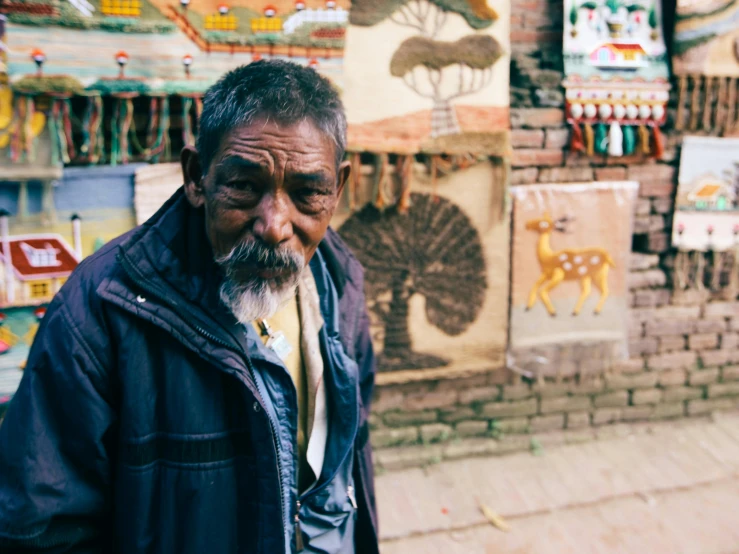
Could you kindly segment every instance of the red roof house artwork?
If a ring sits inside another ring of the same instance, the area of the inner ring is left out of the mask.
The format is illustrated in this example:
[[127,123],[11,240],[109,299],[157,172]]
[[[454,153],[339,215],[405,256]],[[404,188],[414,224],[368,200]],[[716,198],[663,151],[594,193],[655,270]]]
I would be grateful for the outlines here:
[[622,69],[627,68],[637,68],[645,65],[644,57],[647,53],[641,45],[637,43],[604,43],[593,50],[590,55],[590,62],[597,67],[606,68],[610,67]]
[[23,236],[9,236],[3,240],[0,250],[0,306],[30,306],[43,304],[49,302],[79,263],[75,252],[59,234],[35,234]]

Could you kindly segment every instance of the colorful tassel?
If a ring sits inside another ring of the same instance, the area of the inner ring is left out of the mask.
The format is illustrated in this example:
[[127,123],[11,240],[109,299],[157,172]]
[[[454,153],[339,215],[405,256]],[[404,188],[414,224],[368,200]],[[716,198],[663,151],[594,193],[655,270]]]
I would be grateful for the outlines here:
[[25,115],[23,125],[24,149],[27,161],[32,163],[35,159],[35,152],[34,143],[35,143],[32,124],[35,111],[35,104],[33,96],[28,96],[26,103]]
[[120,108],[117,104],[121,101],[117,99],[114,106],[111,121],[111,141],[110,164],[112,166],[116,166],[119,161],[119,147],[120,131],[119,129],[120,125],[119,121],[120,117]]
[[697,130],[699,118],[699,98],[702,85],[702,81],[701,76],[697,75],[692,77],[693,83],[693,87],[690,105],[690,130]]
[[615,121],[611,122],[608,134],[608,154],[611,156],[618,157],[623,156],[623,132],[620,125]]
[[638,129],[639,138],[639,142],[642,154],[648,155],[651,153],[649,133],[647,127],[641,124]]
[[51,162],[52,166],[56,166],[60,165],[61,161],[60,159],[61,145],[59,141],[58,117],[59,103],[53,102],[50,116],[48,122],[49,134],[51,145]]
[[595,130],[595,144],[594,148],[596,153],[601,154],[606,154],[608,150],[608,131],[605,123],[597,123]]
[[678,104],[676,120],[675,127],[678,130],[682,130],[684,126],[685,115],[684,112],[684,106],[686,98],[687,92],[687,76],[682,75],[679,79],[678,96]]
[[71,116],[71,100],[68,98],[64,98],[62,107],[64,131],[67,144],[67,150],[69,159],[73,161],[76,157],[76,151],[73,140],[73,136]]
[[431,179],[432,197],[434,202],[438,202],[438,186],[437,173],[438,155],[431,155]]
[[389,167],[388,156],[385,152],[376,156],[375,163],[375,180],[376,186],[374,205],[379,209],[383,209],[386,205],[385,194],[384,190],[389,171],[388,172]]
[[652,129],[653,136],[654,152],[654,157],[659,160],[663,158],[664,152],[664,138],[658,126],[654,125]]
[[570,145],[570,152],[583,152],[585,149],[585,145],[583,137],[583,133],[579,123],[573,121],[572,127]]
[[399,164],[401,169],[400,173],[401,177],[401,189],[400,198],[398,204],[398,211],[402,214],[407,214],[410,206],[411,183],[412,175],[412,171],[414,156],[410,155],[402,156],[402,163]]
[[24,96],[20,96],[15,107],[12,127],[11,146],[11,159],[14,163],[20,161],[21,155],[23,151],[23,130],[26,113],[27,98]]
[[636,135],[633,126],[627,125],[622,126],[623,136],[623,147],[624,155],[629,155],[633,154],[636,148]]
[[705,77],[704,103],[702,123],[702,129],[709,131],[711,130],[711,120],[715,80],[710,77]]
[[193,98],[183,97],[182,102],[183,137],[183,145],[190,145],[194,144],[194,137],[192,129],[192,125],[191,112],[193,104]]
[[584,126],[584,135],[586,151],[589,156],[594,156],[594,144],[595,146],[594,132],[591,124],[587,123]]
[[356,196],[360,186],[361,180],[361,155],[358,151],[350,154],[351,171],[348,186],[347,196],[349,209],[352,213],[356,208]]

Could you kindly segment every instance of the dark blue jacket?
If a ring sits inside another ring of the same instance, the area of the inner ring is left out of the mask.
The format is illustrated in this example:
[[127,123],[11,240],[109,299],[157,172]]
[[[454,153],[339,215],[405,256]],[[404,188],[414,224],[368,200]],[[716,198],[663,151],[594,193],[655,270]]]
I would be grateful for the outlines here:
[[[277,459],[268,419],[255,387],[242,328],[217,299],[218,276],[205,235],[202,210],[193,210],[179,190],[152,219],[83,261],[50,305],[31,350],[23,379],[0,428],[0,551],[202,553],[243,553],[278,554],[284,551]],[[357,554],[378,553],[372,464],[367,421],[374,379],[374,362],[365,307],[362,268],[331,229],[319,247],[339,296],[340,340],[347,355],[358,363],[361,402],[353,465],[358,507],[355,541]]]

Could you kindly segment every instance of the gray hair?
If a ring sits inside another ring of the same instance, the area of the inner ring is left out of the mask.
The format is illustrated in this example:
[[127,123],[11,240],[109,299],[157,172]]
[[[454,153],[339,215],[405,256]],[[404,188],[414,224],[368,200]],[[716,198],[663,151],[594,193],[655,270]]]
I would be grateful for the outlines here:
[[327,79],[311,68],[280,60],[263,60],[239,67],[227,73],[215,84],[209,88],[205,95],[196,144],[200,156],[203,173],[207,173],[209,166],[219,147],[223,136],[235,128],[249,124],[261,117],[267,117],[281,124],[294,124],[307,119],[335,143],[337,169],[344,156],[346,145],[346,119],[343,106],[337,91]]

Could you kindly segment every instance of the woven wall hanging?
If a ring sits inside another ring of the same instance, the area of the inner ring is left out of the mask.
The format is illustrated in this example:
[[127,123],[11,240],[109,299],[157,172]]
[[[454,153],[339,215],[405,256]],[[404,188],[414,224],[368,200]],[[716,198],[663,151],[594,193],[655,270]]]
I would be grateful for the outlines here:
[[660,158],[665,148],[660,128],[665,123],[666,109],[670,86],[666,51],[662,30],[661,5],[660,0],[566,0],[563,45],[565,68],[566,116],[571,128],[570,150],[592,155],[624,156],[638,153]]
[[[503,164],[484,161],[433,176],[430,160],[421,164],[404,156],[390,156],[385,169],[373,163],[358,163],[361,176],[355,190],[358,209],[350,210],[348,199],[343,201],[332,222],[366,269],[366,290],[372,325],[373,341],[378,355],[379,383],[456,377],[502,368],[507,337],[509,221],[507,212],[501,217],[501,200],[496,197],[496,187],[503,188]],[[377,180],[385,178],[384,207],[377,208]],[[409,179],[411,190],[404,210],[400,202],[404,179]]]
[[632,236],[632,215],[639,184],[634,182],[594,182],[596,183],[518,186],[512,188],[513,206],[512,269],[509,367],[530,377],[559,377],[598,373],[608,368],[613,361],[627,357],[629,301],[627,279]]
[[730,135],[739,133],[739,95],[737,91],[739,76],[739,2],[735,0],[706,0],[699,2],[692,0],[677,0],[677,14],[673,45],[673,71],[678,76],[679,96],[676,129],[702,130]]
[[683,141],[679,172],[679,181],[674,213],[672,243],[678,250],[674,271],[674,288],[677,292],[694,290],[717,293],[733,299],[739,292],[739,189],[739,139],[686,136]]

